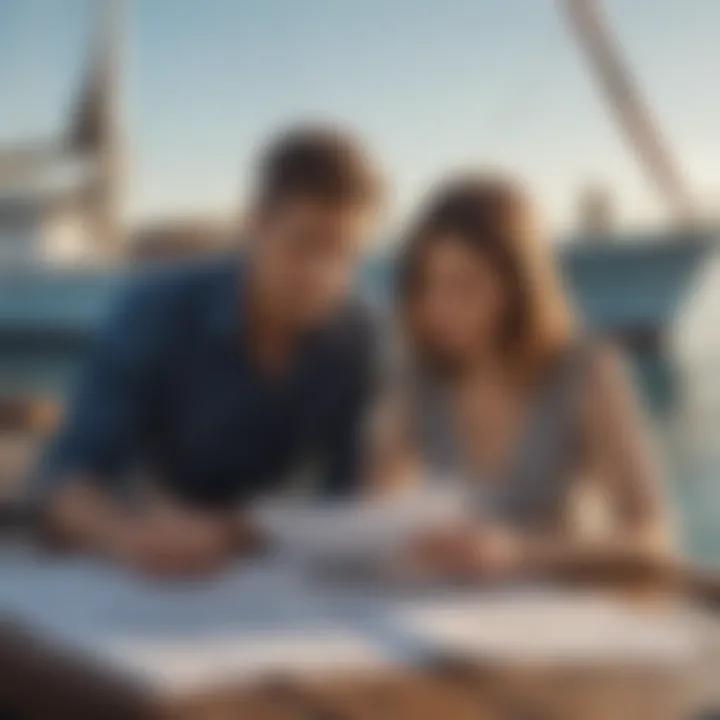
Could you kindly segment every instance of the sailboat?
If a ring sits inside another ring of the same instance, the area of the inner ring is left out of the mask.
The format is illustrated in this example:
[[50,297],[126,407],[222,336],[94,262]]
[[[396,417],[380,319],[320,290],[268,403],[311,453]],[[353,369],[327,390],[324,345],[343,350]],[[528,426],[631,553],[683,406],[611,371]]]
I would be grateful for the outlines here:
[[[61,400],[82,349],[127,276],[137,272],[140,263],[129,259],[120,214],[126,161],[120,115],[121,0],[104,0],[98,7],[86,71],[65,132],[54,141],[22,143],[0,151],[0,403],[22,404],[44,399]],[[692,353],[706,356],[712,343],[690,341],[685,328],[699,326],[695,316],[710,304],[704,297],[713,294],[716,245],[714,228],[700,222],[676,162],[620,52],[600,4],[592,0],[559,0],[558,6],[584,52],[623,135],[670,211],[672,222],[662,231],[631,234],[600,227],[584,231],[570,241],[558,244],[559,263],[585,325],[622,343],[635,361],[639,381],[654,412],[668,414],[676,408],[693,373],[685,368],[699,361]],[[370,293],[382,298],[392,266],[391,252],[368,258],[360,276]],[[701,326],[705,340],[712,331],[712,323]]]

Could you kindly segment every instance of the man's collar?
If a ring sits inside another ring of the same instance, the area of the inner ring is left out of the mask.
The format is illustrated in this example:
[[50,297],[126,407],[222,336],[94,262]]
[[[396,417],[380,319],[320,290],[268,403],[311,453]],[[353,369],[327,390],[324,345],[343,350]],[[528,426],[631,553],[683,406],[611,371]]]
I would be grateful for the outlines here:
[[[248,322],[248,300],[250,267],[248,257],[230,257],[224,265],[215,282],[216,286],[211,294],[212,300],[206,316],[210,333],[221,342],[238,347],[242,346]],[[346,303],[342,301],[328,317],[306,333],[303,344],[313,344],[321,339],[334,336],[337,330],[344,325],[343,320],[345,316]]]

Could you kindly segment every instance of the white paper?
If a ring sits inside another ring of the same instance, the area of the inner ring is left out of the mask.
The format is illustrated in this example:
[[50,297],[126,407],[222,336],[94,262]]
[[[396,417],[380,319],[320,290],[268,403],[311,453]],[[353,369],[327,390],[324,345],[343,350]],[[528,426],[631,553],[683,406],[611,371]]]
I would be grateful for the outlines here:
[[476,657],[562,661],[629,660],[646,663],[685,663],[701,644],[685,615],[668,610],[650,614],[619,603],[590,596],[523,589],[511,591],[434,592],[413,597],[323,583],[305,574],[303,565],[278,559],[243,564],[208,582],[162,583],[139,580],[121,569],[85,559],[47,559],[25,551],[0,550],[0,613],[13,614],[51,639],[132,674],[154,686],[171,691],[203,686],[231,678],[240,680],[265,672],[345,671],[420,661],[437,653]]
[[364,598],[339,592],[323,593],[315,579],[304,578],[299,568],[277,561],[242,564],[216,578],[203,582],[160,583],[139,579],[119,568],[84,559],[47,559],[25,552],[0,552],[0,614],[13,616],[48,639],[166,690],[186,689],[228,678],[242,679],[266,672],[293,671],[298,673],[347,670],[398,663],[397,652],[374,627],[380,600],[375,594]]
[[458,522],[466,512],[465,496],[452,486],[441,486],[433,488],[424,488],[388,500],[302,506],[273,501],[259,504],[253,510],[253,519],[260,529],[280,552],[298,559],[339,559],[348,558],[379,559],[397,552],[412,538],[431,528]]
[[643,666],[683,666],[697,657],[701,645],[691,615],[676,608],[655,608],[632,604],[608,597],[585,593],[525,588],[521,590],[492,592],[461,599],[444,598],[442,602],[409,603],[396,608],[396,622],[430,644],[451,654],[516,662],[537,661],[569,664],[606,662],[639,664]]

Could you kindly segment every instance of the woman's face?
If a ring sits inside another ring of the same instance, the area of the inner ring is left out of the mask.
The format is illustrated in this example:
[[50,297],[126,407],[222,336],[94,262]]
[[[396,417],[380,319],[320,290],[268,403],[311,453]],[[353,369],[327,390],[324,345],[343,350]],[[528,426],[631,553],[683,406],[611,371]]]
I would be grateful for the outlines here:
[[485,354],[494,348],[505,309],[506,300],[502,280],[496,268],[486,255],[471,247],[460,238],[449,235],[435,239],[424,248],[419,264],[414,288],[407,306],[405,320],[411,343],[435,363],[451,367],[461,365]]

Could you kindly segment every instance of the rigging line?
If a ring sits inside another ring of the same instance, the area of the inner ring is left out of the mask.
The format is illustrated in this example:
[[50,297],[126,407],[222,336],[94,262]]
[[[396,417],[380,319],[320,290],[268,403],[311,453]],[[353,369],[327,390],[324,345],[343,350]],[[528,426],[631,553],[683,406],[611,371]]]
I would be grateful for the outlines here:
[[682,220],[692,219],[695,214],[679,170],[661,132],[641,94],[639,85],[631,75],[621,54],[619,44],[612,34],[597,0],[559,0],[561,9],[588,60],[595,75],[625,136],[651,181],[668,203],[677,217]]

